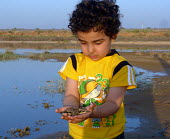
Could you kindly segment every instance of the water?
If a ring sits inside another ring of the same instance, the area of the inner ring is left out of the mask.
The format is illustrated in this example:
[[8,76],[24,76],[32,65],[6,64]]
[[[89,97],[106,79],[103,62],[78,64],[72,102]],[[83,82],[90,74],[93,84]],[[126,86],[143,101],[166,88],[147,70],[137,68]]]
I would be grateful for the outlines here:
[[34,49],[20,49],[10,50],[4,49],[0,49],[0,53],[5,53],[6,51],[10,51],[14,53],[15,54],[25,55],[23,54],[27,55],[25,54],[36,53],[42,53],[46,52],[55,53],[72,53],[81,52],[81,50],[79,49],[56,49],[46,50],[40,49],[42,50]]
[[[64,130],[68,127],[64,120],[60,120],[60,115],[55,113],[55,109],[62,106],[62,100],[63,98],[61,94],[56,93],[52,95],[44,93],[41,88],[48,85],[46,81],[54,81],[59,78],[57,72],[59,68],[64,63],[58,62],[51,62],[47,61],[43,62],[24,59],[19,59],[21,60],[14,61],[0,62],[0,79],[1,77],[0,84],[0,125],[0,136],[8,136],[6,137],[12,136],[8,133],[5,132],[11,130],[15,128],[20,128],[22,129],[28,125],[31,129],[31,135],[26,138],[31,138],[41,135],[55,132],[59,130]],[[48,103],[55,106],[48,108],[50,109],[45,109],[43,103]],[[34,132],[35,128],[40,128],[40,131],[35,131]]]
[[115,49],[119,52],[170,52],[170,50],[168,49],[161,49],[163,50],[157,49]]
[[[31,135],[24,137],[25,138],[32,139],[40,135],[52,134],[58,131],[63,131],[67,130],[67,122],[60,119],[60,114],[55,114],[55,109],[62,106],[62,101],[63,97],[61,93],[52,93],[52,91],[56,91],[57,92],[57,88],[51,88],[55,90],[45,91],[42,89],[57,85],[57,80],[61,80],[57,72],[64,62],[60,62],[48,60],[44,62],[25,59],[19,59],[19,60],[0,62],[0,107],[0,136],[5,137],[3,136],[11,137],[13,136],[5,131],[15,130],[13,129],[18,128],[22,129],[28,125],[31,129]],[[140,84],[140,82],[150,83],[152,78],[156,76],[164,76],[167,74],[161,73],[148,71],[137,67],[134,67],[138,76],[137,75],[137,80]],[[126,132],[133,131],[140,126],[140,121],[138,117],[133,118],[128,116],[126,125],[127,127]],[[48,103],[52,106],[48,109],[44,108],[43,103]],[[39,131],[35,131],[36,127],[40,129]]]
[[[0,53],[5,53],[7,51],[11,51],[15,54],[26,55],[32,53],[42,53],[46,52],[55,53],[74,53],[81,52],[81,50],[79,49],[54,49],[46,50],[40,49],[42,50],[32,49],[20,49],[10,50],[4,49],[0,49]],[[115,49],[119,52],[170,52],[170,49],[137,49],[138,47],[135,49]]]
[[127,132],[131,132],[135,131],[139,126],[140,128],[141,122],[139,117],[135,117],[131,118],[127,117],[126,118],[127,123],[126,121],[125,131]]
[[159,72],[154,72],[147,70],[137,67],[134,66],[135,71],[136,73],[136,77],[138,84],[141,83],[149,83],[147,84],[151,83],[151,79],[161,77],[159,76],[164,76],[169,75],[167,73]]

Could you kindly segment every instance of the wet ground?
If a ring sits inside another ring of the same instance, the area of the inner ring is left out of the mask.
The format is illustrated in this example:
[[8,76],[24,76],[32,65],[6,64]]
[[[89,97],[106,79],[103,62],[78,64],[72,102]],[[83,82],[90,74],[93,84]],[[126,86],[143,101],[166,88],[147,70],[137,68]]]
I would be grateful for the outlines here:
[[[17,128],[23,130],[29,125],[30,131],[30,135],[23,136],[23,138],[30,139],[39,137],[52,139],[64,136],[67,130],[67,123],[59,119],[60,115],[54,113],[55,108],[61,106],[62,100],[62,94],[57,93],[63,89],[55,92],[56,88],[54,87],[56,83],[55,80],[58,79],[57,72],[62,63],[55,60],[37,61],[23,59],[15,61],[0,61],[1,69],[1,79],[0,102],[1,115],[0,118],[0,138],[20,138],[19,133],[15,132],[16,136],[11,135]],[[142,139],[147,138],[154,138],[159,139],[170,138],[170,92],[169,94],[170,86],[170,56],[169,51],[160,52],[157,47],[158,52],[152,51],[140,51],[125,51],[125,49],[120,48],[120,54],[124,56],[135,68],[137,72],[137,76],[138,88],[128,91],[125,97],[125,104],[127,120],[125,134],[127,139],[136,138]],[[16,50],[15,53],[24,54],[23,50]],[[168,47],[163,50],[169,50],[169,47]],[[32,52],[37,50],[28,50]],[[53,95],[49,95],[49,91]],[[72,49],[71,53],[75,51]]]
[[133,138],[155,138],[157,139],[170,138],[170,91],[169,93],[170,87],[170,59],[169,57],[165,57],[159,53],[152,53],[154,54],[148,53],[126,53],[122,54],[134,65],[154,72],[159,72],[167,74],[166,76],[159,76],[151,80],[151,84],[146,86],[144,83],[140,89],[136,93],[134,89],[130,95],[126,95],[125,99],[126,109],[126,114],[140,117],[141,124],[140,128],[137,128],[135,132],[126,132],[126,137],[130,139]]

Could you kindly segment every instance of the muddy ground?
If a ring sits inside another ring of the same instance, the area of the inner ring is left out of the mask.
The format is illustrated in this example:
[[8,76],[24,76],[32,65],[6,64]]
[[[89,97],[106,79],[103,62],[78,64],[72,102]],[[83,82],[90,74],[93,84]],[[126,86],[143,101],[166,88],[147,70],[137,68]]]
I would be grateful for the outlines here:
[[135,132],[129,132],[124,134],[126,134],[126,138],[130,139],[132,138],[136,139],[137,138],[142,138],[140,139],[149,138],[147,139],[154,138],[159,139],[170,138],[170,84],[170,58],[166,58],[162,56],[164,55],[153,53],[155,54],[141,53],[122,53],[122,55],[128,59],[132,65],[140,67],[151,71],[158,72],[163,72],[167,74],[167,76],[159,77],[160,78],[155,78],[152,80],[152,84],[148,86],[144,86],[137,91],[125,96],[125,100],[126,114],[140,117],[142,124]]
[[[124,56],[133,66],[137,66],[141,68],[155,72],[162,72],[167,74],[166,76],[156,77],[158,78],[153,78],[150,85],[140,84],[140,88],[136,90],[132,90],[129,94],[125,96],[125,105],[126,115],[128,115],[134,117],[139,117],[141,122],[139,127],[135,130],[131,132],[125,132],[126,139],[133,139],[131,138],[138,139],[159,139],[170,138],[170,90],[170,52],[163,53],[159,52],[127,52],[119,53]],[[59,132],[52,135],[48,135],[44,137],[40,137],[43,138],[54,139],[58,138],[62,139],[62,137],[68,132],[64,131],[66,132]],[[167,49],[170,49],[170,46],[167,46]]]

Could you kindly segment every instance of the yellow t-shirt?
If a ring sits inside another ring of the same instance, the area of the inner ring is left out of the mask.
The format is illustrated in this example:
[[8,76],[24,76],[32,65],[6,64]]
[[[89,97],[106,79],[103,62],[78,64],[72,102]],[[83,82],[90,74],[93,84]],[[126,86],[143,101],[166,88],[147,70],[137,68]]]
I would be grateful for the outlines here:
[[[132,89],[136,87],[134,72],[133,67],[121,56],[113,49],[108,55],[101,59],[97,61],[93,61],[82,53],[78,53],[68,58],[68,59],[63,66],[59,71],[60,76],[64,79],[67,77],[78,81],[78,85],[80,97],[80,103],[82,107],[89,106],[93,101],[97,105],[102,105],[105,101],[110,87],[127,86],[127,89]],[[69,123],[69,133],[73,138],[78,139],[109,139],[114,138],[119,135],[124,131],[125,118],[124,109],[124,104],[122,103],[120,108],[116,114],[103,118],[89,118],[81,123],[75,124]]]

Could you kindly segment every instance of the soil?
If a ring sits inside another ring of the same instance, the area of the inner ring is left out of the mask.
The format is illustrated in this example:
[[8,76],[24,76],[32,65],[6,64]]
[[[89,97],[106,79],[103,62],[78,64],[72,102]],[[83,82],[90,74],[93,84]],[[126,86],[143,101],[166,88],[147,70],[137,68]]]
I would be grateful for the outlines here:
[[[159,54],[159,53],[154,54],[146,53],[141,53],[133,52],[131,53],[119,53],[122,55],[134,66],[137,66],[141,68],[155,72],[162,72],[167,74],[167,76],[163,76],[152,79],[151,84],[152,85],[147,85],[143,84],[143,86],[136,90],[132,90],[129,94],[125,96],[125,105],[126,115],[133,117],[139,117],[141,123],[139,127],[134,131],[130,132],[125,132],[125,135],[126,139],[153,139],[151,138],[157,139],[161,139],[170,138],[170,92],[169,94],[170,86],[170,59],[169,55],[165,57],[164,56]],[[48,135],[41,138],[51,139],[58,138],[62,138],[67,132],[59,132],[52,135]],[[65,138],[69,138],[67,137],[65,136]]]
[[129,115],[136,116],[140,117],[140,118],[142,125],[134,132],[129,132],[125,133],[127,139],[135,138],[133,139],[139,138],[143,139],[146,138],[151,139],[149,138],[159,139],[170,138],[170,92],[169,94],[170,86],[170,58],[165,58],[159,53],[152,55],[151,55],[147,53],[122,53],[122,54],[133,66],[137,66],[141,68],[155,72],[162,72],[167,74],[167,76],[158,77],[153,79],[151,85],[147,86],[145,86],[137,91],[125,96],[125,102],[126,114]]
[[[113,42],[114,45],[123,46],[127,45],[132,46],[163,46],[161,45],[166,46],[170,46],[170,42],[168,41],[117,41]],[[44,44],[42,43],[49,44],[56,44],[59,42],[57,41],[0,41],[0,44],[21,44],[19,43],[24,44]],[[70,41],[69,40],[70,44],[78,44],[78,42],[74,40],[75,41]]]

